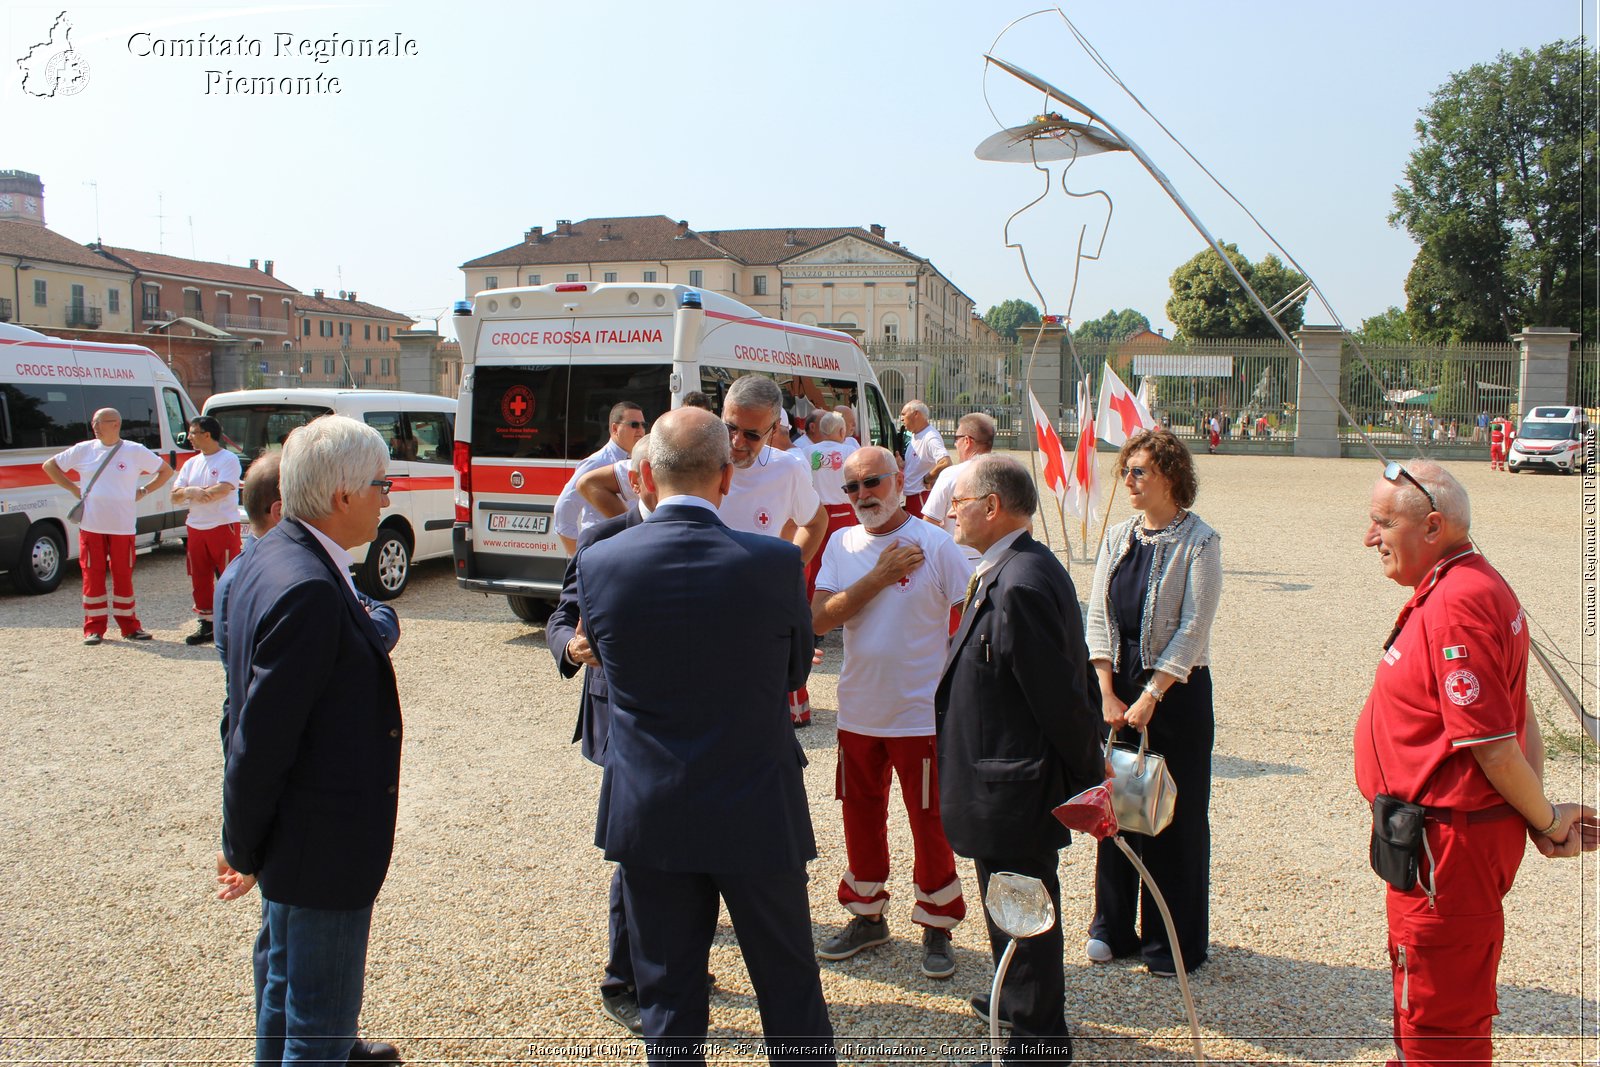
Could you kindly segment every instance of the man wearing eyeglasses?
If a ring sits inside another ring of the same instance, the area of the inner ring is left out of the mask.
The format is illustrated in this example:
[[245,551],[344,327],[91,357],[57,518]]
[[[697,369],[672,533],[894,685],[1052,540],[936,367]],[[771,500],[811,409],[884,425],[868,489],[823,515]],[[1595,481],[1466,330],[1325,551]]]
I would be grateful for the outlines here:
[[953,854],[940,821],[933,696],[946,649],[950,608],[963,600],[972,569],[949,535],[911,517],[900,504],[903,485],[893,453],[872,445],[854,453],[844,465],[843,491],[861,522],[832,536],[823,555],[812,603],[813,626],[819,635],[844,626],[844,661],[839,678],[837,795],[841,802],[848,865],[839,885],[838,900],[853,916],[847,927],[817,948],[820,958],[838,961],[890,940],[885,913],[890,862],[887,825],[890,776],[898,776],[913,839],[915,901],[910,918],[923,929],[923,974],[946,979],[956,970],[948,933],[966,914]]
[[1464,487],[1437,463],[1418,461],[1410,464],[1390,463],[1373,487],[1365,545],[1376,550],[1386,578],[1414,590],[1389,639],[1354,734],[1356,781],[1369,802],[1379,793],[1425,807],[1424,838],[1410,890],[1387,887],[1388,946],[1393,970],[1395,1042],[1405,1064],[1490,1063],[1497,971],[1504,939],[1502,900],[1510,889],[1529,838],[1545,857],[1569,856],[1594,848],[1600,836],[1593,810],[1579,804],[1550,802],[1543,791],[1543,742],[1527,701],[1528,619],[1511,588],[1474,547],[1469,536],[1470,506]]
[[[732,484],[718,511],[722,519],[731,529],[787,539],[800,548],[803,563],[808,564],[819,550],[827,530],[828,516],[813,485],[809,465],[790,452],[772,448],[768,442],[782,415],[782,393],[774,381],[753,373],[735,381],[724,396],[722,419],[729,434],[733,472]],[[811,722],[808,692],[803,688],[789,695],[791,722],[798,728]]]
[[[991,453],[996,432],[996,425],[992,416],[980,411],[961,416],[954,439],[957,452],[957,462],[940,471],[924,503],[923,519],[927,522],[940,526],[953,536],[957,533],[955,519],[950,513],[957,478],[964,465],[974,457]],[[974,567],[981,555],[968,544],[963,547]]]
[[569,557],[576,552],[578,537],[582,530],[608,517],[593,507],[579,492],[580,480],[592,470],[627,461],[635,444],[646,432],[647,426],[642,409],[632,401],[621,401],[613,406],[609,414],[609,438],[606,444],[581,462],[558,496],[554,510],[554,528]]
[[951,465],[948,451],[938,430],[931,425],[929,408],[920,399],[906,402],[901,412],[902,423],[911,437],[905,456],[905,476],[906,506],[909,513],[920,518],[923,514],[923,501],[930,486],[939,473]]
[[226,605],[229,730],[225,745],[221,878],[255,877],[263,899],[267,952],[256,1025],[256,1063],[343,1062],[358,1054],[356,1038],[372,909],[390,864],[397,815],[402,724],[395,676],[383,636],[357,598],[349,573],[351,549],[374,539],[386,500],[389,448],[377,430],[355,419],[329,414],[292,431],[284,445],[280,473],[283,520],[236,563]]

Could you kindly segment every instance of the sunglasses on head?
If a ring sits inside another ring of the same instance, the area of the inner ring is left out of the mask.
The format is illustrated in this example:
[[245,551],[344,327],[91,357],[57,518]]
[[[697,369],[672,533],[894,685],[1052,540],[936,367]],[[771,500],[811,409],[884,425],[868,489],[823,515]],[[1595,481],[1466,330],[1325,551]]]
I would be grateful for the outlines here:
[[885,473],[864,478],[857,481],[844,482],[841,486],[842,491],[848,495],[855,495],[862,489],[873,489],[886,479],[893,478],[893,473]]
[[1403,478],[1408,481],[1424,494],[1429,503],[1431,511],[1438,512],[1438,506],[1433,494],[1413,475],[1400,462],[1389,462],[1386,466],[1384,472],[1385,479],[1396,484]]

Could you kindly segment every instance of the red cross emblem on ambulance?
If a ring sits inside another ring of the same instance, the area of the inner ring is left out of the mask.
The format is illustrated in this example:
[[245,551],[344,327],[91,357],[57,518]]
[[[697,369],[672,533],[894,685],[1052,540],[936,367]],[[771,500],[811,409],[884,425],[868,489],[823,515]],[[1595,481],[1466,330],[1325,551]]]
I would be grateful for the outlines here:
[[1453,703],[1463,706],[1473,703],[1479,696],[1481,689],[1479,681],[1470,670],[1461,669],[1453,672],[1446,677],[1444,684],[1446,694]]
[[771,523],[771,517],[769,513],[766,509],[762,509],[755,515],[755,521],[760,528],[765,529],[769,527]]

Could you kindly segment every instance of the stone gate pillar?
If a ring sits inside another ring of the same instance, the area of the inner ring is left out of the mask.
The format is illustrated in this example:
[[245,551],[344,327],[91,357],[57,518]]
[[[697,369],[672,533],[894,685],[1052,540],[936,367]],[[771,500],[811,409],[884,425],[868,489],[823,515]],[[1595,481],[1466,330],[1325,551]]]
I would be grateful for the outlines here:
[[1523,415],[1534,405],[1566,405],[1572,343],[1580,336],[1561,327],[1529,327],[1512,338],[1521,346],[1521,356],[1517,416]]
[[[1296,404],[1296,435],[1293,455],[1323,458],[1337,458],[1342,454],[1338,432],[1339,412],[1336,400],[1316,380],[1318,376],[1328,389],[1337,393],[1341,387],[1341,369],[1344,334],[1339,327],[1331,325],[1304,326],[1293,334],[1306,360],[1299,366],[1299,381]],[[1315,370],[1316,377],[1307,371]]]

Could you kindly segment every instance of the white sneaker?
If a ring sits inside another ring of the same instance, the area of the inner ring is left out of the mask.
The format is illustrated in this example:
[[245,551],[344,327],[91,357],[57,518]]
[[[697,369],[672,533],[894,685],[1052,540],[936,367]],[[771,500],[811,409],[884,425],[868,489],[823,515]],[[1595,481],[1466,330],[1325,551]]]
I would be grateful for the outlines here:
[[1112,961],[1115,957],[1109,944],[1096,938],[1091,938],[1086,941],[1085,949],[1088,959],[1095,963],[1107,963]]

